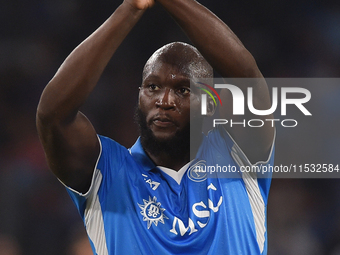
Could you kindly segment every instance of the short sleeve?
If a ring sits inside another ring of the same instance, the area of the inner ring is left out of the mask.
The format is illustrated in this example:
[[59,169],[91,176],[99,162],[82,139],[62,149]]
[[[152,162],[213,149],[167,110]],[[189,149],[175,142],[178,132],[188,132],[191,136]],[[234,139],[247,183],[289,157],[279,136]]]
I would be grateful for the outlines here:
[[274,163],[275,141],[275,134],[267,160],[263,161],[259,161],[254,164],[251,163],[243,151],[224,128],[219,128],[220,133],[228,145],[230,149],[230,153],[232,157],[240,168],[242,173],[242,177],[246,183],[250,178],[256,180],[257,183],[262,195],[265,204],[267,204],[272,175],[272,172],[267,170],[272,169]]
[[71,188],[66,186],[68,192],[82,217],[84,218],[84,213],[89,202],[90,198],[96,197],[100,192],[103,197],[107,192],[111,186],[112,181],[121,169],[121,167],[125,159],[128,154],[128,150],[124,147],[111,139],[107,137],[98,135],[100,146],[100,153],[98,157],[97,162],[93,174],[90,189],[85,193],[81,193]]

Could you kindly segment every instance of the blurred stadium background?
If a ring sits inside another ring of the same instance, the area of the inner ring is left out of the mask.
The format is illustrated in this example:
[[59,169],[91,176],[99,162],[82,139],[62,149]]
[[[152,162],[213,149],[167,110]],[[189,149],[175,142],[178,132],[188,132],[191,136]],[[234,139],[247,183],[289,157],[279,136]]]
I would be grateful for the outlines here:
[[[88,254],[82,248],[83,229],[81,220],[63,187],[48,170],[35,127],[35,112],[41,92],[68,54],[106,19],[120,3],[116,1],[70,0],[53,1],[49,0],[2,0],[0,11],[0,198],[0,255],[64,255]],[[231,27],[254,56],[265,77],[340,77],[340,4],[337,0],[315,1],[300,0],[272,1],[205,1],[200,1],[213,11]],[[274,179],[269,199],[268,219],[269,255],[340,255],[340,179]],[[93,123],[99,133],[111,137],[129,148],[137,138],[137,131],[132,119],[140,82],[142,67],[154,50],[171,41],[188,41],[186,37],[158,4],[144,16],[116,53],[101,79],[97,88],[82,109]],[[319,123],[311,121],[307,129],[286,130],[278,127],[276,164],[308,163],[312,160],[318,163],[339,163],[340,151],[340,87],[322,87],[321,83],[318,93],[313,94],[309,106],[312,112],[325,116]]]

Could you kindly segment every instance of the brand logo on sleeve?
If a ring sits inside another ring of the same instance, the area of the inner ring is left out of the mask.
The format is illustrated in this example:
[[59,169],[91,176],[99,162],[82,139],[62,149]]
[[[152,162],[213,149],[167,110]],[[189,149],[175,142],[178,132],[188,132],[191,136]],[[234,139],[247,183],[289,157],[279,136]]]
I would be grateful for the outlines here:
[[160,184],[159,182],[154,181],[150,180],[152,179],[147,176],[149,175],[143,174],[141,175],[144,177],[144,181],[149,184],[151,189],[154,190],[156,190]]

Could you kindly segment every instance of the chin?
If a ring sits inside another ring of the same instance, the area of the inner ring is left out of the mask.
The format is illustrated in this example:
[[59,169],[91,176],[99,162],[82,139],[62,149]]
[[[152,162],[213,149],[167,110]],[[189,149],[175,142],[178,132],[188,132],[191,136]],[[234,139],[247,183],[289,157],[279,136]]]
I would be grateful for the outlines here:
[[178,128],[175,126],[173,126],[165,128],[159,127],[155,125],[150,125],[148,129],[149,129],[155,138],[163,140],[164,139],[166,140],[170,138],[174,138],[178,132],[180,132]]
[[156,131],[158,132],[152,132],[155,138],[156,139],[161,142],[164,142],[172,140],[176,137],[175,133],[171,132],[172,133],[166,132],[162,132]]

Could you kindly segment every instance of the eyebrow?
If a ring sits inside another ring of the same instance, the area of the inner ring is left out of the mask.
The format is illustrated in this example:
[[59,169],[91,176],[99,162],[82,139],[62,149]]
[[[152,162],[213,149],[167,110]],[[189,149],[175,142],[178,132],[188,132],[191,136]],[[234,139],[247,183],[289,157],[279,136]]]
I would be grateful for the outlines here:
[[144,81],[150,79],[159,79],[159,76],[158,75],[150,74],[152,75],[148,75],[144,80]]
[[[176,83],[180,84],[189,83],[189,87],[190,86],[190,82],[191,78],[183,76],[177,76],[176,74],[176,79],[179,81]],[[152,74],[148,76],[142,81],[144,83],[145,81],[152,80],[152,79],[159,80],[160,78],[160,76]]]

